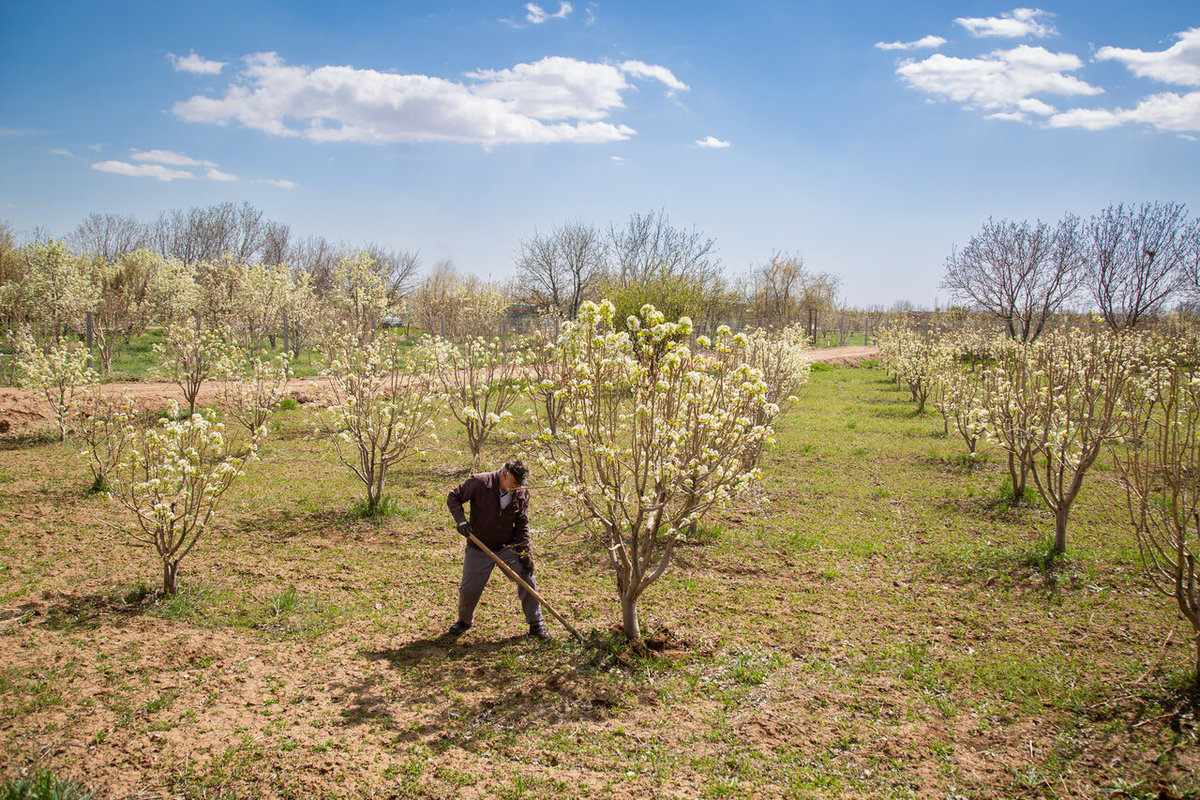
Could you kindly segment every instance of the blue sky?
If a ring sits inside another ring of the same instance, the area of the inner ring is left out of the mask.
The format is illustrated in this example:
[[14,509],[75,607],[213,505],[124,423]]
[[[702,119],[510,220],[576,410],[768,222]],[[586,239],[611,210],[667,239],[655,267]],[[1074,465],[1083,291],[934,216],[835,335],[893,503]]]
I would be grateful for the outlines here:
[[90,212],[130,213],[146,221],[171,208],[247,200],[299,234],[418,250],[427,268],[447,257],[464,273],[507,279],[521,237],[573,219],[603,225],[662,208],[675,224],[714,236],[730,278],[782,251],[803,256],[811,269],[839,273],[852,306],[946,302],[938,284],[951,246],[964,243],[988,217],[1056,220],[1067,211],[1086,216],[1113,202],[1178,201],[1200,214],[1200,6],[1193,2],[1046,2],[1031,8],[993,3],[801,2],[458,2],[69,2],[8,0],[0,9],[0,216],[19,231],[65,234]]

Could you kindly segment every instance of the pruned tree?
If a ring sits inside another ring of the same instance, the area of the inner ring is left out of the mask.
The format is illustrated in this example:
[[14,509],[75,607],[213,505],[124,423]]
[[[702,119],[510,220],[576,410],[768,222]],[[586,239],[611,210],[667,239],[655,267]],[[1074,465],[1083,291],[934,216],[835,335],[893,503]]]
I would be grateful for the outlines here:
[[384,497],[385,479],[390,468],[421,449],[425,441],[437,442],[434,427],[438,405],[424,377],[414,370],[412,362],[393,337],[381,337],[365,342],[344,329],[338,334],[329,336],[325,342],[327,365],[323,378],[332,398],[330,405],[319,416],[318,433],[366,488],[365,516],[377,515]]
[[1159,311],[1180,285],[1185,276],[1188,257],[1194,246],[1197,224],[1189,219],[1184,204],[1152,202],[1137,206],[1111,205],[1092,218],[1087,226],[1093,297],[1104,319],[1111,329],[1135,328]]
[[1085,243],[1079,219],[1069,214],[1053,227],[1041,221],[1034,223],[989,219],[962,249],[954,248],[945,263],[945,275],[940,285],[949,290],[955,300],[973,305],[1001,320],[1011,338],[1027,342],[1037,339],[1051,317],[1076,295],[1087,276]]
[[[621,327],[614,323],[615,307],[607,300],[599,305],[585,301],[576,320],[564,324],[558,343],[574,366],[563,388],[564,407],[557,435],[542,426],[528,446],[554,485],[578,508],[597,535],[596,549],[615,571],[625,636],[634,641],[642,636],[637,610],[639,598],[670,567],[677,545],[695,522],[744,491],[758,473],[744,467],[742,455],[770,435],[770,422],[779,409],[766,403],[767,388],[760,371],[745,363],[746,338],[722,328],[706,349],[693,349],[686,344],[692,329],[690,319],[669,322],[651,306]],[[768,424],[757,424],[759,409],[766,413]]]
[[132,396],[126,395],[118,398],[103,391],[98,383],[90,387],[86,400],[75,409],[75,427],[78,436],[87,447],[79,454],[86,459],[93,476],[93,482],[90,490],[94,493],[109,490],[108,475],[124,455],[133,440],[135,430],[141,422],[145,412],[137,406]]
[[1030,344],[1016,344],[985,371],[985,406],[988,413],[989,435],[1025,467],[1055,522],[1054,552],[1065,553],[1068,516],[1086,475],[1104,447],[1121,435],[1124,389],[1134,367],[1137,342],[1132,336],[1074,330],[1053,332]]
[[1195,682],[1200,687],[1200,574],[1197,569],[1197,557],[1200,553],[1200,412],[1200,373],[1195,370],[1195,353],[1185,359],[1171,343],[1160,341],[1142,373],[1128,385],[1127,407],[1131,410],[1127,440],[1115,451],[1118,473],[1125,488],[1130,522],[1136,534],[1145,571],[1154,589],[1172,599],[1193,630]]
[[448,412],[466,431],[468,447],[474,465],[480,464],[484,446],[505,420],[511,417],[511,407],[524,391],[523,369],[527,354],[519,348],[506,349],[499,338],[468,337],[459,345],[440,337],[426,336],[417,346],[414,357],[428,375],[431,385],[438,396],[444,399]]
[[272,413],[278,409],[281,403],[288,370],[288,357],[284,353],[273,358],[264,352],[252,357],[240,348],[228,348],[214,369],[214,377],[221,382],[219,389],[223,409],[253,437],[261,437],[266,435],[266,423]]
[[88,354],[77,341],[60,338],[45,347],[39,344],[29,332],[25,331],[18,341],[17,363],[21,386],[35,392],[44,397],[54,413],[60,432],[60,440],[65,442],[69,431],[72,413],[81,394],[86,391],[85,387],[99,383],[99,377],[88,365]]
[[154,547],[162,566],[164,595],[177,593],[179,566],[208,528],[225,494],[236,479],[243,475],[246,464],[257,457],[256,443],[252,441],[244,456],[233,456],[222,426],[210,410],[178,421],[178,404],[171,399],[168,410],[171,418],[162,420],[160,426],[148,428],[127,427],[128,444],[123,456],[108,474],[109,496],[133,514],[135,525],[126,529],[131,538]]
[[230,353],[232,346],[219,331],[208,330],[201,332],[196,330],[193,324],[185,322],[168,326],[165,342],[154,345],[154,351],[160,360],[154,371],[158,376],[179,386],[189,407],[189,416],[196,414],[196,401],[203,383],[212,377],[218,366]]
[[607,244],[601,231],[591,225],[576,221],[555,226],[550,232],[543,234],[537,231],[521,241],[519,252],[513,259],[522,278],[519,299],[532,304],[544,312],[555,314],[563,319],[573,319],[605,266]]

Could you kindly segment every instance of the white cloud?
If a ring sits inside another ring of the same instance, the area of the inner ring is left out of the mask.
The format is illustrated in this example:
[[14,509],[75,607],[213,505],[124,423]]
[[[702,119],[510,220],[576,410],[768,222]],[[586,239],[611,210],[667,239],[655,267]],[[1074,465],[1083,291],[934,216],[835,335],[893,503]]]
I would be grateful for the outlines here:
[[727,141],[722,141],[710,135],[703,139],[697,140],[693,145],[700,148],[722,149],[731,147],[731,142]]
[[901,50],[932,49],[937,48],[945,44],[947,40],[942,37],[934,35],[927,35],[917,40],[906,42],[897,41],[891,42],[877,42],[873,47],[883,50]]
[[621,71],[635,78],[650,78],[658,80],[665,85],[672,91],[688,91],[690,87],[681,81],[667,68],[660,66],[647,64],[641,61],[627,60],[620,65]]
[[98,152],[103,149],[104,145],[100,143],[92,143],[85,146],[91,151]]
[[609,157],[612,161],[620,163],[627,163],[628,159],[617,155],[613,155]]
[[168,53],[168,58],[175,70],[196,74],[213,75],[219,74],[227,62],[221,62],[202,58],[193,51],[186,56],[178,56],[173,53]]
[[673,89],[688,88],[665,68],[629,61],[619,66],[553,56],[501,70],[480,70],[466,74],[464,82],[417,74],[396,74],[343,66],[308,67],[287,65],[276,53],[259,53],[246,57],[244,69],[221,97],[194,96],[173,106],[174,114],[187,121],[226,124],[230,121],[277,136],[304,137],[314,141],[350,141],[368,143],[446,141],[482,144],[487,147],[508,143],[593,142],[624,140],[637,133],[630,127],[607,121],[612,110],[623,107],[622,93],[632,87],[625,77],[653,77]]
[[125,162],[110,160],[92,164],[92,168],[99,171],[134,177],[152,177],[164,182],[168,182],[178,179],[193,179],[197,177],[192,173],[184,170],[172,169],[160,164],[132,164]]
[[1122,63],[1137,76],[1149,78],[1168,83],[1190,86],[1200,86],[1200,28],[1192,28],[1176,35],[1177,42],[1166,50],[1147,52],[1137,49],[1129,49],[1105,46],[1099,49],[1095,56],[1096,60],[1114,60]]
[[299,184],[293,181],[284,179],[256,179],[249,182],[252,184],[272,186],[278,188],[289,190],[297,188]]
[[564,19],[570,14],[573,8],[570,2],[560,2],[559,10],[553,14],[549,14],[538,5],[532,2],[525,4],[526,13],[526,20],[534,24],[540,24],[545,22],[550,19]]
[[78,158],[75,154],[68,150],[64,148],[54,148],[50,151],[53,154],[71,158]]
[[[196,159],[178,152],[158,149],[146,151],[131,149],[130,160],[138,163],[110,160],[92,164],[92,168],[100,171],[135,177],[151,177],[166,182],[174,180],[202,179],[220,182],[232,182],[238,180],[237,176],[221,171],[215,162]],[[203,173],[197,170],[187,168],[203,168]]]
[[1039,17],[1048,17],[1053,15],[1040,9],[1018,8],[997,17],[975,18],[956,18],[954,22],[964,28],[974,38],[986,37],[1022,38],[1030,36],[1042,38],[1058,33],[1050,23],[1041,21]]
[[1053,53],[1043,48],[1022,45],[1013,49],[996,51],[978,58],[967,59],[935,54],[921,61],[907,61],[895,70],[910,86],[934,96],[959,102],[968,107],[997,112],[1024,111],[1047,116],[1057,110],[1048,104],[1030,96],[1041,93],[1066,96],[1102,94],[1103,90],[1066,73],[1080,68],[1083,64],[1078,57],[1067,53]]
[[196,166],[217,167],[214,162],[198,160],[177,152],[158,149],[147,151],[140,151],[132,148],[130,158],[135,161],[157,163],[172,166]]
[[1126,124],[1147,124],[1161,131],[1184,133],[1200,133],[1200,90],[1182,95],[1172,92],[1156,94],[1145,98],[1133,109],[1075,109],[1052,116],[1048,122],[1050,127],[1063,128],[1082,128],[1090,130],[1100,130]]
[[1029,121],[1025,113],[1019,112],[997,112],[992,114],[986,115],[986,119],[1005,121],[1025,122]]

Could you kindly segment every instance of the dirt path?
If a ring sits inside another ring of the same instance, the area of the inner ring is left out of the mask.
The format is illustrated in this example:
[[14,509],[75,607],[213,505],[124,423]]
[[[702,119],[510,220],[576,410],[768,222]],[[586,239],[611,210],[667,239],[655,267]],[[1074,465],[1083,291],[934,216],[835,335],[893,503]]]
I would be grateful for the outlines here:
[[[53,415],[45,400],[28,391],[7,387],[0,387],[0,440],[14,440],[35,434],[38,430],[56,426]],[[182,404],[186,401],[179,387],[171,383],[148,381],[104,384],[103,391],[110,396],[130,395],[138,402],[154,410],[162,409],[172,397]],[[851,346],[813,350],[813,362],[839,366],[854,365],[878,356],[878,347]],[[319,383],[313,378],[290,379],[286,387],[286,394],[304,404],[322,393]],[[211,405],[218,401],[220,384],[209,380],[202,387],[197,401],[198,405]]]
[[845,347],[824,348],[813,350],[813,363],[817,363],[841,366],[849,366],[858,364],[878,357],[879,347],[871,346],[847,346]]

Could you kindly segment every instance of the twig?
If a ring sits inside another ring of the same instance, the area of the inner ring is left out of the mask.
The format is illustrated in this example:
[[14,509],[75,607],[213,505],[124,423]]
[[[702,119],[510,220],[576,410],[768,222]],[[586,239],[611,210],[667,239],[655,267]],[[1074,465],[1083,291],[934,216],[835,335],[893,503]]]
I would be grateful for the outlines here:
[[1160,652],[1158,657],[1154,664],[1147,668],[1145,672],[1134,681],[1133,685],[1139,684],[1145,679],[1152,669],[1160,663],[1167,648],[1171,642],[1175,629],[1171,629],[1168,633],[1166,638],[1160,648]]

